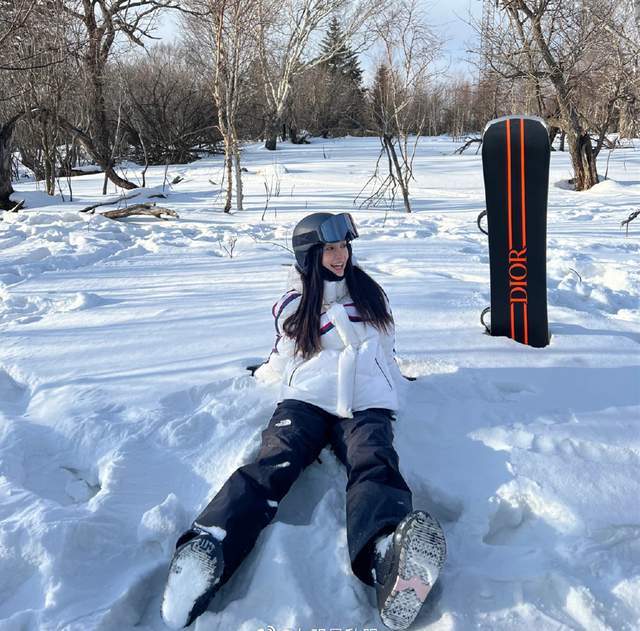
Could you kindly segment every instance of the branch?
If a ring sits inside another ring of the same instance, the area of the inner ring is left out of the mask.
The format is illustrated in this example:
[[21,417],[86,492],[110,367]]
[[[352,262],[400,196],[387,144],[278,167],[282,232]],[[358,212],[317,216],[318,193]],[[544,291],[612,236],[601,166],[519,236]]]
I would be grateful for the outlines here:
[[101,206],[110,205],[116,204],[122,201],[127,201],[141,194],[141,192],[139,191],[128,196],[120,197],[91,205],[79,211],[82,213],[92,212],[93,215],[92,211]]
[[640,215],[640,209],[637,210],[631,213],[627,219],[621,222],[621,227],[626,225],[626,236],[628,236],[628,231],[630,222],[632,221]]
[[8,212],[11,212],[16,213],[23,208],[25,204],[25,200],[20,200],[16,205],[8,210]]
[[458,148],[454,151],[454,154],[462,155],[466,149],[470,147],[472,144],[477,143],[482,144],[482,138],[470,138],[464,145]]

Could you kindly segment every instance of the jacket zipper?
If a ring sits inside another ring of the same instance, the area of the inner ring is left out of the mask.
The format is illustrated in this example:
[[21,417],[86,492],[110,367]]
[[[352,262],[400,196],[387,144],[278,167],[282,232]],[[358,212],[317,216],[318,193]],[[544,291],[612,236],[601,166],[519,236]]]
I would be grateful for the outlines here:
[[393,388],[390,381],[389,380],[386,375],[379,363],[377,359],[378,358],[375,358],[375,362],[377,365],[380,371],[387,382],[388,385],[391,390],[393,390]]
[[292,383],[293,377],[295,373],[302,364],[299,364],[299,365],[295,367],[293,371],[292,371],[289,379],[288,386],[291,387]]

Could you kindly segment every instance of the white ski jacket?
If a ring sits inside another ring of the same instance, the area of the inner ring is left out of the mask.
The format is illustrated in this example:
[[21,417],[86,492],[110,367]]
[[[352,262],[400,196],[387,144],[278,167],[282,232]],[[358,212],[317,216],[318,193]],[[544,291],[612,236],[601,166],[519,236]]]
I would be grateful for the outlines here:
[[297,310],[302,295],[302,278],[293,266],[288,281],[288,290],[273,307],[276,330],[276,343],[268,361],[256,371],[256,377],[261,381],[269,383],[281,382],[279,402],[285,399],[297,399],[313,404],[339,417],[353,417],[353,412],[370,408],[383,408],[398,411],[400,395],[405,383],[395,360],[394,350],[395,336],[393,329],[387,334],[379,332],[375,327],[362,322],[349,296],[345,280],[324,283],[323,305],[320,322],[321,330],[321,350],[307,361],[294,354],[295,341],[284,334],[283,325],[287,318]]

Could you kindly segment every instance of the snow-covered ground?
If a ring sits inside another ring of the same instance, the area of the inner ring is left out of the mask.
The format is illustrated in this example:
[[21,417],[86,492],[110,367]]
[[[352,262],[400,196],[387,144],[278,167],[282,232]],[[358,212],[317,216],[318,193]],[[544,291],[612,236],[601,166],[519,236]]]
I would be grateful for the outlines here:
[[[243,368],[268,354],[273,340],[271,307],[283,289],[291,257],[285,248],[295,222],[311,211],[353,211],[362,236],[354,245],[360,263],[386,288],[397,324],[397,347],[403,372],[416,376],[395,429],[402,470],[414,492],[414,505],[432,511],[442,522],[449,541],[449,557],[438,592],[416,621],[415,629],[454,630],[573,629],[631,631],[640,628],[640,296],[638,260],[640,220],[632,223],[627,237],[619,223],[640,205],[640,151],[626,148],[612,154],[608,180],[581,194],[559,184],[571,176],[568,155],[553,153],[549,205],[548,290],[551,345],[535,349],[483,334],[478,314],[489,302],[488,249],[474,222],[484,203],[480,156],[451,156],[456,145],[448,138],[425,139],[417,155],[413,214],[358,208],[352,202],[373,168],[379,147],[375,139],[316,140],[309,146],[282,145],[275,154],[253,144],[245,150],[246,211],[229,216],[221,213],[220,158],[169,169],[168,177],[184,176],[161,204],[179,211],[180,220],[132,218],[118,222],[77,212],[100,198],[102,175],[74,178],[74,203],[48,198],[27,181],[17,188],[30,207],[17,214],[4,213],[0,231],[0,631],[164,629],[159,614],[160,595],[174,540],[233,470],[251,458],[274,405],[276,389],[258,385]],[[351,575],[346,548],[344,470],[327,450],[303,473],[244,565],[194,626],[198,631],[217,630],[383,628],[374,607],[374,593]],[[165,170],[157,167],[146,176],[151,187],[161,188]],[[265,186],[273,191],[263,222]]]

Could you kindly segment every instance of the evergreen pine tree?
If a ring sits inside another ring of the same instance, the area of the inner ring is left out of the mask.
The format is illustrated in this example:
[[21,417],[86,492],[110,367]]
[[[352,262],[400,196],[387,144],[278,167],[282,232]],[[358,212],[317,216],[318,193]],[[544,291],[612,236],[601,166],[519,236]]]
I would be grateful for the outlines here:
[[351,49],[343,32],[338,17],[332,17],[326,34],[321,43],[321,55],[329,57],[323,64],[330,74],[337,75],[350,79],[358,89],[362,90],[362,73],[356,53]]
[[[298,127],[326,138],[332,135],[342,135],[366,128],[366,104],[365,99],[366,89],[362,84],[362,72],[357,55],[350,46],[338,19],[334,15],[331,19],[323,39],[320,44],[320,63],[312,64],[298,86],[292,107],[292,116],[297,122]],[[318,57],[313,61],[318,62]]]

